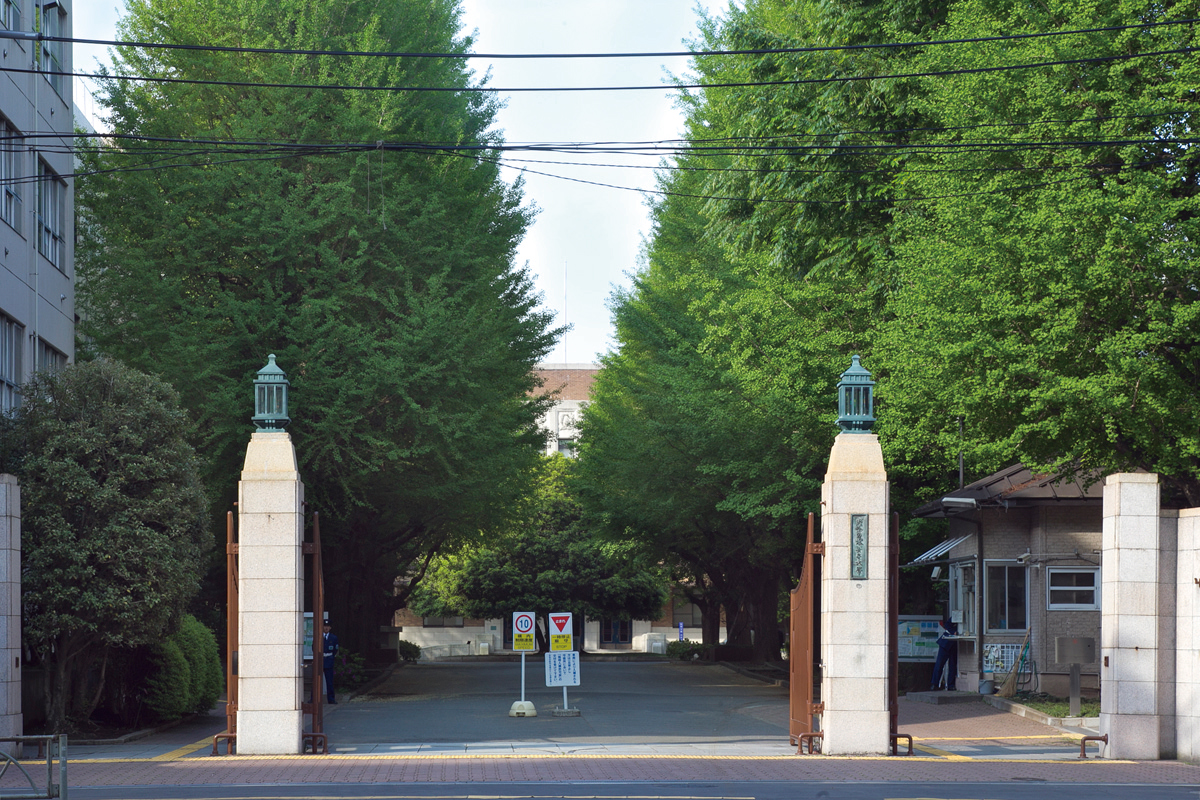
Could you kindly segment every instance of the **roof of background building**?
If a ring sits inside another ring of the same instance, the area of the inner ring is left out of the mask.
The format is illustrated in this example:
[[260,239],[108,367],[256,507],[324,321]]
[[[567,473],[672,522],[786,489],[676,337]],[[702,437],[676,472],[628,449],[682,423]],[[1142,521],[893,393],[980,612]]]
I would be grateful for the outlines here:
[[543,381],[542,390],[550,392],[558,391],[557,398],[561,400],[589,400],[590,391],[595,375],[600,369],[599,365],[588,363],[569,363],[567,364],[541,364],[534,370]]
[[1072,474],[1063,476],[1036,475],[1021,464],[1015,464],[917,508],[913,513],[916,517],[944,517],[979,508],[994,507],[1010,508],[1057,504],[1081,505],[1101,502],[1103,497],[1103,481],[1100,476]]

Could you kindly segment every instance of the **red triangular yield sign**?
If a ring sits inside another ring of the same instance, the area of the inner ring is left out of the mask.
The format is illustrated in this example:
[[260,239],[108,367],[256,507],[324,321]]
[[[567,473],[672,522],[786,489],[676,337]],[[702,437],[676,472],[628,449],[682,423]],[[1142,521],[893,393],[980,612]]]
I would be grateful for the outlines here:
[[571,618],[570,615],[550,615],[551,620],[557,628],[559,633],[562,633],[565,626]]

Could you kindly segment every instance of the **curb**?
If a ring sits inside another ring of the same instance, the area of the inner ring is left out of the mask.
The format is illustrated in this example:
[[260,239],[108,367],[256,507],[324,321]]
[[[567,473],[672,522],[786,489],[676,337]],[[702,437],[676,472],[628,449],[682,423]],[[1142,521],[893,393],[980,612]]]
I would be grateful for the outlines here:
[[[416,662],[422,664],[445,663],[508,663],[519,662],[521,658],[519,653],[493,653],[485,656],[477,655],[461,655],[423,658]],[[628,662],[651,663],[665,662],[669,663],[673,660],[662,654],[640,653],[611,654],[607,653],[581,652],[581,662]],[[536,651],[526,654],[530,659],[545,655],[544,653]]]
[[[751,678],[770,685],[786,688],[790,688],[789,678],[775,678],[755,672],[744,667],[739,666],[733,662],[720,661],[717,665],[728,669],[745,677]],[[785,676],[789,673],[781,671]]]
[[[68,746],[94,746],[127,744],[165,731],[175,727],[186,721],[190,721],[201,715],[197,714],[191,714],[176,720],[153,727],[134,731],[116,738],[102,739],[69,739]],[[219,705],[225,701],[219,701]]]
[[1042,724],[1072,732],[1076,732],[1081,729],[1088,729],[1083,725],[1084,720],[1093,718],[1071,717],[1053,717],[1045,713],[1004,698],[992,695],[981,695],[980,697],[987,703],[998,709],[1008,713],[1028,718]]
[[392,676],[399,667],[399,664],[391,664],[377,677],[348,693],[346,699],[347,703],[359,695],[368,693],[379,686]]

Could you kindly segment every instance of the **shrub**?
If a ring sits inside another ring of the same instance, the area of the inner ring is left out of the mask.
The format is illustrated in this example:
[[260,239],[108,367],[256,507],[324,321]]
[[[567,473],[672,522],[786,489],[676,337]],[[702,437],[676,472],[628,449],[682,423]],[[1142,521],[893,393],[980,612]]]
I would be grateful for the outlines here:
[[179,632],[175,634],[184,655],[188,659],[191,670],[190,697],[190,712],[206,713],[216,704],[223,690],[224,677],[215,636],[210,629],[188,613],[183,618]]
[[183,615],[179,630],[151,649],[151,669],[146,684],[146,705],[159,720],[168,721],[177,719],[188,713],[205,713],[215,705],[223,689],[223,674],[215,637],[210,630],[191,615]]
[[151,649],[152,671],[146,683],[146,706],[159,720],[168,721],[178,719],[191,710],[190,695],[191,671],[188,661],[173,635]]
[[341,646],[334,660],[334,676],[335,686],[342,688],[354,688],[365,683],[368,679],[365,669],[365,659],[362,654],[354,653]]
[[700,659],[704,659],[708,651],[712,647],[692,640],[685,640],[681,641],[672,641],[667,643],[666,650],[666,655],[671,658],[683,661],[689,661],[696,660],[694,656],[699,656]]
[[405,640],[399,640],[397,644],[397,653],[399,658],[406,663],[414,663],[420,659],[422,648],[418,645],[412,642]]

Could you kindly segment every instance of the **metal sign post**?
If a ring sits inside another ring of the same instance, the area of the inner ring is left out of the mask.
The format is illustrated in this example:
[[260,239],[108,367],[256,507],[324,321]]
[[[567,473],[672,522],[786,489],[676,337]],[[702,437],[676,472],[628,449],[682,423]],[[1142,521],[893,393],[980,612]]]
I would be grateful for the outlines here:
[[563,706],[553,710],[554,716],[580,716],[579,708],[569,708],[567,694],[567,687],[580,685],[579,653],[575,651],[563,652],[550,652],[545,655],[545,667],[546,683],[548,687],[563,686]]
[[546,654],[545,669],[547,686],[563,686],[563,706],[554,710],[554,716],[579,716],[579,710],[570,708],[568,704],[567,685],[579,685],[579,654],[573,649],[573,614],[568,611],[549,614],[550,652]]
[[537,717],[535,705],[525,699],[526,668],[525,657],[527,652],[535,649],[535,615],[531,612],[513,612],[513,649],[521,653],[521,697],[519,701],[514,702],[509,711],[509,717]]

